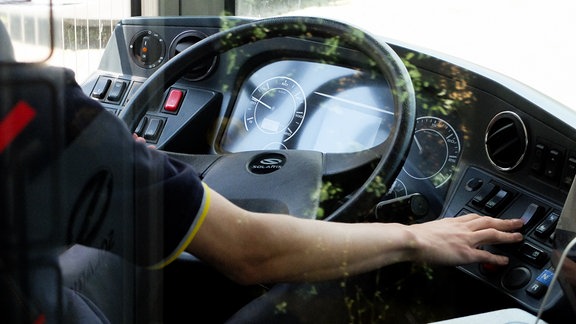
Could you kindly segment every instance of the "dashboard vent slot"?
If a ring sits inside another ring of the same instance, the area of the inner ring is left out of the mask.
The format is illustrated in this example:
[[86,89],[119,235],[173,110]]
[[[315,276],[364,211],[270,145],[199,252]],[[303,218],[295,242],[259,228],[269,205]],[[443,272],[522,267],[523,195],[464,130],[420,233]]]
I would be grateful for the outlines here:
[[[207,37],[208,36],[198,31],[190,30],[182,33],[175,37],[170,46],[169,53],[169,57],[171,58],[181,53],[186,49]],[[198,62],[198,64],[190,68],[190,69],[184,76],[185,79],[192,81],[197,81],[203,79],[209,75],[217,63],[217,57],[214,57]]]
[[485,148],[490,162],[498,169],[502,171],[510,171],[516,168],[523,160],[526,154],[528,146],[528,134],[524,123],[518,115],[509,111],[505,111],[496,115],[489,123],[485,136]]

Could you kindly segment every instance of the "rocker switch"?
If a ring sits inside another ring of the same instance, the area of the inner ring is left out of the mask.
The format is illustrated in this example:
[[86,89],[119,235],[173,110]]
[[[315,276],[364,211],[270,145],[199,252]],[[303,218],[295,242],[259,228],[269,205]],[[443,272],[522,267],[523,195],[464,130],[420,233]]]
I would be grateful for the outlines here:
[[562,152],[557,150],[553,149],[549,151],[547,160],[546,161],[544,169],[544,175],[551,179],[556,179],[560,173],[562,166],[563,156]]
[[544,211],[544,208],[534,203],[531,203],[526,209],[521,217],[521,221],[522,220],[524,224],[523,229],[526,230],[536,221],[539,219]]
[[147,140],[153,141],[157,139],[160,133],[161,128],[163,123],[161,119],[155,118],[150,118],[148,124],[144,133],[143,137]]
[[123,80],[116,80],[113,85],[107,98],[110,101],[116,102],[120,101],[121,98],[124,93],[126,88],[127,88],[128,82]]
[[560,216],[557,212],[552,212],[537,226],[534,232],[537,236],[544,239],[545,238],[549,237],[555,228]]
[[164,105],[164,110],[171,113],[175,113],[178,109],[181,103],[184,93],[182,90],[176,89],[171,89]]
[[98,99],[104,99],[105,96],[111,84],[112,80],[108,78],[103,78],[101,77],[97,82],[91,94],[92,97]]
[[491,212],[496,212],[502,209],[505,204],[508,200],[511,194],[507,191],[503,189],[500,189],[491,199],[486,202],[485,207],[485,208]]
[[499,189],[500,188],[492,183],[488,183],[486,184],[480,188],[479,192],[473,197],[472,202],[475,205],[482,207],[486,202],[489,198],[490,199]]

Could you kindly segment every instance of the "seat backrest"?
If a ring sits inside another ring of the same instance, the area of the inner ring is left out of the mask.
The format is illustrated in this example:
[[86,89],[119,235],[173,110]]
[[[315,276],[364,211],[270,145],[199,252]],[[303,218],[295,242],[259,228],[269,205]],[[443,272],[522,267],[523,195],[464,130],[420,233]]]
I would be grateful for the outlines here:
[[[48,211],[39,222],[48,225],[43,233],[28,233],[29,223],[35,221],[24,212],[30,202],[24,194],[29,179],[41,171],[41,165],[56,155],[61,148],[53,125],[57,125],[58,116],[52,114],[61,82],[57,76],[38,78],[38,72],[28,64],[15,63],[13,46],[5,27],[0,21],[0,88],[0,307],[0,311],[8,322],[23,323],[38,321],[47,316],[51,318],[57,316],[60,291],[58,283],[59,273],[55,247],[50,237],[56,225],[51,218],[53,214]],[[42,114],[42,118],[56,123],[47,123],[42,127],[34,127]],[[40,277],[44,279],[43,289],[37,289],[33,283]],[[37,300],[52,300],[56,305],[44,305]],[[47,195],[55,189],[55,183],[53,187],[46,187]],[[53,309],[52,314],[46,314],[45,308]]]
[[[105,145],[116,141],[121,131],[114,122],[121,122],[110,114],[100,112],[97,117],[77,118],[91,120],[84,125],[66,124],[69,119],[70,96],[79,96],[68,92],[73,77],[70,71],[41,64],[15,62],[10,39],[0,20],[0,121],[0,312],[3,323],[31,323],[35,322],[62,323],[69,319],[84,322],[136,322],[134,299],[123,297],[136,295],[136,271],[141,271],[112,253],[77,246],[69,250],[67,244],[77,239],[88,241],[104,249],[123,245],[128,254],[133,248],[129,230],[112,237],[107,233],[95,238],[99,223],[109,210],[119,210],[117,214],[133,220],[132,200],[133,180],[129,143],[112,148]],[[111,199],[112,191],[121,194],[117,200]],[[92,110],[84,109],[73,113],[84,113]],[[115,228],[129,228],[122,223]]]

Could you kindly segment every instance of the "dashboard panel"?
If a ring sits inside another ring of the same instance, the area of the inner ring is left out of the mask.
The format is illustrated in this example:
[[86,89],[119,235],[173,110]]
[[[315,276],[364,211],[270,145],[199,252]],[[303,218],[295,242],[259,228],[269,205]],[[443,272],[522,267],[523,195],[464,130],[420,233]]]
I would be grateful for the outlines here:
[[[576,172],[576,116],[564,106],[515,81],[474,65],[440,54],[383,39],[399,54],[408,69],[416,90],[417,118],[413,142],[405,163],[392,188],[381,196],[383,202],[418,194],[426,201],[426,211],[411,219],[399,219],[407,223],[445,217],[455,217],[467,211],[503,218],[526,218],[524,245],[507,247],[486,247],[511,256],[511,266],[503,269],[488,269],[481,265],[464,266],[462,270],[513,299],[529,310],[536,311],[542,300],[542,291],[530,291],[542,282],[540,277],[554,272],[550,259],[553,248],[550,237]],[[200,74],[177,81],[148,113],[138,130],[149,142],[169,151],[200,154],[283,149],[316,150],[329,153],[354,152],[379,144],[387,138],[391,117],[390,90],[384,79],[343,65],[314,62],[281,55],[275,57],[262,48],[255,46],[245,48],[246,53],[222,55],[209,61]],[[211,35],[222,27],[222,20],[206,18],[145,19],[133,18],[121,22],[107,48],[99,70],[83,84],[84,91],[115,114],[120,112],[143,81],[169,58],[181,35]],[[139,37],[152,37],[159,46],[153,58],[139,56]],[[552,308],[563,295],[557,288],[545,308]],[[200,129],[188,129],[187,124],[202,120]],[[302,41],[292,39],[290,45],[298,45]]]

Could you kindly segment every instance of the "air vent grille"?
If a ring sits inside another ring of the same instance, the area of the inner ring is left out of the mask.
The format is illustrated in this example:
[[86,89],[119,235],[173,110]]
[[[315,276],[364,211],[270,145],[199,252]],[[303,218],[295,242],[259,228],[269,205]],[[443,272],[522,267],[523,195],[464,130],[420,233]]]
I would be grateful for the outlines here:
[[[182,33],[175,38],[170,46],[169,57],[172,58],[208,36],[198,31],[191,30]],[[200,61],[187,72],[183,77],[191,81],[197,81],[203,79],[209,75],[217,63],[217,57],[213,57]]]
[[491,163],[500,170],[505,171],[509,171],[514,169],[521,164],[526,154],[528,146],[528,135],[525,125],[520,117],[516,114],[510,111],[506,111],[500,113],[493,118],[489,124],[486,132],[485,143],[486,152]]

